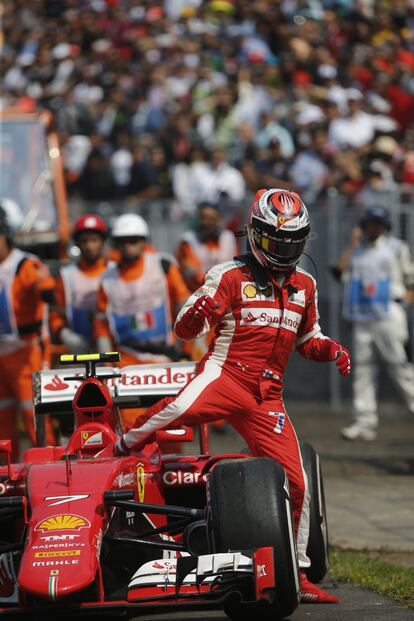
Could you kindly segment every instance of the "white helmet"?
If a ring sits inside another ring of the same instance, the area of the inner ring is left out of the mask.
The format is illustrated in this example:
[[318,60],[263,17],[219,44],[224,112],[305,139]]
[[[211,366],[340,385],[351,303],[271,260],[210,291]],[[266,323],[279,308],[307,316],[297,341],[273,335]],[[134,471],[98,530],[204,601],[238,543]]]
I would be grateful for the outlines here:
[[111,234],[112,238],[135,237],[140,237],[149,238],[149,229],[147,224],[143,218],[137,214],[127,213],[118,217],[115,221],[113,225]]

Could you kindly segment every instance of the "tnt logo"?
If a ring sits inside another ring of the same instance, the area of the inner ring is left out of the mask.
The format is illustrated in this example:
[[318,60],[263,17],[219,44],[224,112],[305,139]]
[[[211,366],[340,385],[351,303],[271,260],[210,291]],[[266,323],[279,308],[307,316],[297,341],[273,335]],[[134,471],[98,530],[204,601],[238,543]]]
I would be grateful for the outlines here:
[[286,417],[285,413],[281,412],[275,412],[269,411],[269,415],[273,417],[275,417],[276,425],[273,431],[278,434],[282,433],[285,422]]

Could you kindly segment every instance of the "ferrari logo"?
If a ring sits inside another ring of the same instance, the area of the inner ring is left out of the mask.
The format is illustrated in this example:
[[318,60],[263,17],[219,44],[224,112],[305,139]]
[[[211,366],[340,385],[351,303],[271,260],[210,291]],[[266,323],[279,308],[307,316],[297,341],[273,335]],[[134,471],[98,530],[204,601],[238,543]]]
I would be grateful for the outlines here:
[[279,216],[278,220],[280,225],[283,225],[286,221],[286,220],[285,216]]
[[244,294],[246,298],[251,299],[249,298],[254,298],[257,294],[257,289],[254,285],[250,284],[247,284],[243,289],[243,294]]
[[83,430],[81,437],[81,441],[82,447],[87,446],[97,445],[101,445],[103,441],[102,432],[89,431],[85,430],[84,432]]
[[75,515],[59,514],[61,515],[56,515],[43,520],[37,524],[34,530],[37,531],[47,532],[65,530],[74,530],[78,531],[83,528],[90,528],[90,522],[85,518]]
[[137,478],[137,482],[138,498],[140,502],[144,502],[145,492],[145,473],[144,466],[140,463],[137,467],[137,473],[136,471]]

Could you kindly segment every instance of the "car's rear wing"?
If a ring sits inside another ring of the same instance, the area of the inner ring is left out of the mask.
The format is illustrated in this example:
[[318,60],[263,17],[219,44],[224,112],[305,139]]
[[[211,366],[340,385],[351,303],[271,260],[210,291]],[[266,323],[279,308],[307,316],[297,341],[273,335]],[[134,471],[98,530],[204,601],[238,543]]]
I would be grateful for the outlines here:
[[[113,367],[101,367],[96,369],[98,376],[120,375],[109,379],[104,379],[113,397],[115,404],[122,408],[145,407],[154,403],[163,397],[177,394],[194,376],[197,364],[193,362],[172,362],[154,364],[132,365],[119,368]],[[33,397],[35,414],[72,413],[72,401],[84,375],[84,366],[75,366],[73,367],[63,367],[40,371],[33,374]],[[75,380],[79,375],[79,381]]]

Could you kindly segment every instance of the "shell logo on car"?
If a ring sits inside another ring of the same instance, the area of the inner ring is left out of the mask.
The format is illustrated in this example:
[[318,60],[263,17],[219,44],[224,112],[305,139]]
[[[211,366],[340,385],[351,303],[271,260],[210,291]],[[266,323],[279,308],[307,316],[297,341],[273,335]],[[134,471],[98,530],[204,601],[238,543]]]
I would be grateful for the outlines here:
[[44,519],[36,525],[34,530],[37,531],[47,532],[65,530],[74,530],[78,531],[83,528],[90,528],[90,522],[85,518],[84,518],[77,515],[61,514]]

